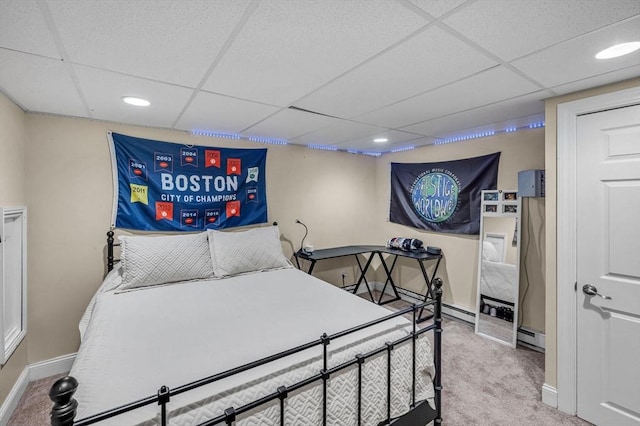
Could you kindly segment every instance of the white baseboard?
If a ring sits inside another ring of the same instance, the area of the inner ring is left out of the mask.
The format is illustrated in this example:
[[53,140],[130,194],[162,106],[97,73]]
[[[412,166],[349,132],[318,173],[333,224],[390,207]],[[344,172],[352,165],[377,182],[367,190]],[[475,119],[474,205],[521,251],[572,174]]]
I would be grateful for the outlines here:
[[[369,288],[373,291],[378,291],[378,292],[382,291],[384,284],[376,281],[371,281],[373,282],[369,282]],[[366,284],[363,282],[359,286],[357,294],[365,294],[368,292]],[[355,284],[351,284],[344,287],[345,290],[352,292],[355,287]],[[385,294],[393,295],[393,292],[390,286],[387,286],[387,289],[385,290]]]
[[6,426],[26,389],[29,382],[29,374],[28,367],[25,367],[7,396],[0,408],[0,426]]
[[542,387],[542,402],[547,405],[553,408],[558,408],[558,393],[556,388],[544,383]]
[[69,372],[76,357],[76,353],[65,355],[28,365],[29,373],[29,380],[32,381],[58,374]]
[[[474,324],[475,322],[475,315],[472,313],[460,307],[443,303],[442,310],[443,313],[458,319]],[[411,303],[424,303],[423,296],[411,291],[398,287],[397,288],[398,292],[402,300]],[[375,281],[369,283],[371,290],[381,292],[384,286],[384,283]],[[357,294],[367,293],[367,286],[362,284],[358,290]],[[395,296],[389,284],[385,290],[385,294]],[[344,287],[348,290],[353,291],[354,285]]]
[[[538,331],[532,330],[525,328],[518,328],[518,342],[531,349],[544,352],[545,348],[545,334]],[[454,305],[443,303],[442,308],[442,313],[471,324],[475,324],[475,314],[464,308]],[[419,303],[423,302],[422,296],[412,291],[397,287],[398,292],[403,300],[412,303]],[[384,285],[382,282],[369,282],[371,290],[381,291]],[[367,288],[362,283],[358,290],[358,294],[367,293]],[[395,295],[388,285],[384,293],[391,295]],[[346,286],[352,290],[354,285]]]
[[29,382],[54,375],[69,372],[77,354],[74,353],[31,364],[25,367],[3,403],[0,407],[0,426],[6,426],[12,414],[19,402],[26,389]]
[[533,349],[537,350],[541,349],[545,350],[545,334],[538,331],[532,330],[522,327],[518,331],[518,341]]
[[468,311],[455,305],[451,305],[444,303],[442,305],[442,310],[443,314],[445,314],[472,324],[475,324],[475,315],[471,312]]

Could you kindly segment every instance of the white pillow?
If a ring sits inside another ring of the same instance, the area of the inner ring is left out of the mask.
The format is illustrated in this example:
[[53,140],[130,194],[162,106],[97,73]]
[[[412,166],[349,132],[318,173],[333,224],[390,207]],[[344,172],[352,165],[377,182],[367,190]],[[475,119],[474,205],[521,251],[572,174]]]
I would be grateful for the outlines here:
[[487,241],[484,241],[483,244],[482,258],[483,260],[487,260],[495,262],[500,262],[501,258],[498,253],[494,245]]
[[121,244],[122,283],[120,290],[130,289],[186,280],[209,278],[214,274],[208,244],[207,234],[203,232],[198,234],[179,235],[155,237],[145,236],[123,236],[119,237]]
[[222,232],[208,229],[209,243],[214,272],[217,277],[222,277],[250,272],[281,268],[288,268],[293,267],[283,253],[279,235],[279,230],[276,225],[262,228],[256,228],[244,231],[232,232]]

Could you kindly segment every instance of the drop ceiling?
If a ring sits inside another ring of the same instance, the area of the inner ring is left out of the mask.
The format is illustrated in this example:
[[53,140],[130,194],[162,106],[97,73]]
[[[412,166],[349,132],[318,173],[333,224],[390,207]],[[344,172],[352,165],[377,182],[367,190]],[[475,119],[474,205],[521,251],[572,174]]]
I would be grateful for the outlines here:
[[[616,43],[640,40],[640,1],[636,0],[225,0],[92,1],[64,0],[0,0],[0,89],[24,110],[193,132],[227,135],[372,153],[442,142],[476,132],[499,132],[544,121],[543,99],[640,76],[640,52],[604,61],[594,59],[596,52]],[[138,96],[149,100],[152,106],[144,108],[123,104],[122,96]],[[378,136],[390,139],[385,145],[372,142]]]

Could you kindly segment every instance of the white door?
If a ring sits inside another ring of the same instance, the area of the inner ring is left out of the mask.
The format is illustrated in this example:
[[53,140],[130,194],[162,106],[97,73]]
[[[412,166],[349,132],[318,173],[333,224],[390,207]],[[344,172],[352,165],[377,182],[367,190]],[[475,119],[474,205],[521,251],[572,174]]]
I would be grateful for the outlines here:
[[597,425],[608,426],[640,425],[640,106],[632,106],[578,117],[577,140],[577,251],[577,415]]

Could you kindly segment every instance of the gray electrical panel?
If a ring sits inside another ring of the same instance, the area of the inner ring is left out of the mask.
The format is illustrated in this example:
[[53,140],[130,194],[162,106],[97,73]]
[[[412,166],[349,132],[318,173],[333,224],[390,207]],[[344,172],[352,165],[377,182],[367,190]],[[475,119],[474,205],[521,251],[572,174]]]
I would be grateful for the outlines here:
[[521,197],[545,197],[545,170],[526,170],[518,172],[518,195]]

